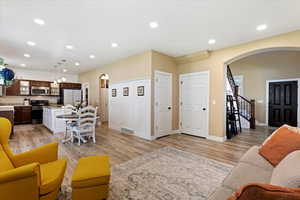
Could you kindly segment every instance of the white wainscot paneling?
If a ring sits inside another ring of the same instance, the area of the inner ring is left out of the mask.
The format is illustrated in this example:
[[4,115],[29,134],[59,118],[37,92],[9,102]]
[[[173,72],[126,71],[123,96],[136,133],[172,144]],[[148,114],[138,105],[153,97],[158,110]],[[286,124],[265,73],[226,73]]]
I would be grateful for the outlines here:
[[[148,79],[143,79],[141,80],[136,80],[119,83],[111,84],[109,90],[109,127],[113,129],[121,131],[122,127],[133,131],[135,135],[147,139],[151,140],[151,81]],[[137,86],[144,86],[144,96],[137,96]],[[129,96],[123,96],[123,88],[128,86],[129,90]],[[112,89],[117,89],[117,97],[112,97]]]

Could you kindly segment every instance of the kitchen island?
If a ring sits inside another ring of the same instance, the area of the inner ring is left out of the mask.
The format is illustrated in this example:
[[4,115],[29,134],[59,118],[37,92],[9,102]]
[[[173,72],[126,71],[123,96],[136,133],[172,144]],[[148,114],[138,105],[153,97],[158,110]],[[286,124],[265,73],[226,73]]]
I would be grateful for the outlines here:
[[46,127],[54,134],[65,132],[66,128],[66,124],[64,120],[57,118],[57,116],[67,114],[71,114],[71,110],[67,110],[63,108],[59,105],[52,105],[48,106],[44,106],[43,109],[43,125]]

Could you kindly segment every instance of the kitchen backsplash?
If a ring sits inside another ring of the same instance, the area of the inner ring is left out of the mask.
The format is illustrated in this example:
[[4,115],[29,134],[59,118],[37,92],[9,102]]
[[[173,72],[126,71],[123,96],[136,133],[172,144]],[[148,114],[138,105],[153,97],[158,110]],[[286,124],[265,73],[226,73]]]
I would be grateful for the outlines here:
[[56,104],[58,99],[58,97],[40,96],[3,96],[5,97],[0,97],[0,104],[23,104],[23,100],[26,98],[29,98],[31,100],[48,100],[50,104]]

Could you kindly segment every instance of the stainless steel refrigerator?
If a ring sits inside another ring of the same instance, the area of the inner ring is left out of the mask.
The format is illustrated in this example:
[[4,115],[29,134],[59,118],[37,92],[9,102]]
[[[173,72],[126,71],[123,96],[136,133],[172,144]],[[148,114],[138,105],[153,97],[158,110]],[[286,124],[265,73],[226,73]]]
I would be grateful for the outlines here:
[[81,103],[82,97],[82,91],[79,89],[63,89],[62,92],[61,96],[62,98],[62,104],[66,105],[71,104],[71,105],[75,105],[79,103]]

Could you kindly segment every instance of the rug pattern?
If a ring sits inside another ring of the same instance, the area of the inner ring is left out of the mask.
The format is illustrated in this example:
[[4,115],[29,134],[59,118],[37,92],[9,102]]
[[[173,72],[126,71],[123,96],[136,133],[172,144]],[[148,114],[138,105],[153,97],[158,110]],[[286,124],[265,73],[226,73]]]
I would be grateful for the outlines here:
[[[206,200],[221,184],[225,177],[229,174],[233,167],[233,166],[209,159],[184,151],[169,147],[165,147],[157,151],[145,154],[112,168],[112,174],[110,186],[110,195],[109,200]],[[59,200],[70,200],[71,189],[67,186],[63,186],[63,192],[60,196]]]

